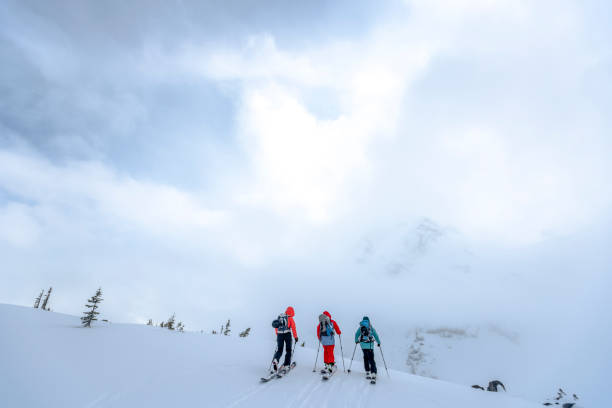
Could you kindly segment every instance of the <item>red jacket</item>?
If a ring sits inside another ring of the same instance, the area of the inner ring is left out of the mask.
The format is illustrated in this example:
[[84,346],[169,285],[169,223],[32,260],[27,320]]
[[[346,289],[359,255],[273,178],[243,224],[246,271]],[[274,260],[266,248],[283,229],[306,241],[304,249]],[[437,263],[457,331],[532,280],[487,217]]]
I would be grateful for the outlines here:
[[[341,331],[339,327],[335,321],[331,319],[331,314],[327,311],[325,311],[322,313],[329,317],[332,325],[333,325],[335,333],[339,334],[340,336],[341,332]],[[320,341],[320,322],[317,326],[317,335]]]
[[[286,309],[285,313],[287,314],[288,318],[288,326],[291,330],[294,338],[298,338],[296,327],[293,317],[295,316],[294,309],[290,306]],[[278,334],[278,331],[275,327],[275,333]]]

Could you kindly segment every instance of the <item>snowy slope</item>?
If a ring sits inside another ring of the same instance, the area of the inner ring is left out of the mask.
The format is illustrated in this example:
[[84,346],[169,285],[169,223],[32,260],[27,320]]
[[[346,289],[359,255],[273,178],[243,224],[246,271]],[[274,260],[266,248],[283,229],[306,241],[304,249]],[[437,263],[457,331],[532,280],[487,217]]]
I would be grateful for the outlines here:
[[493,407],[534,408],[541,405],[499,394],[477,391],[468,387],[394,371],[389,379],[382,372],[378,385],[372,386],[364,380],[358,363],[354,364],[351,376],[339,372],[328,382],[323,382],[312,370],[316,350],[298,347],[296,354],[297,368],[284,378],[260,385],[258,379],[265,372],[274,348],[271,339],[227,337],[195,333],[179,333],[148,326],[108,323],[100,323],[92,329],[80,328],[78,317],[59,314],[10,305],[0,305],[0,323],[3,333],[0,339],[0,360],[2,364],[2,380],[0,386],[3,407],[163,407],[180,405],[206,407],[262,407],[277,406],[300,407],[377,407],[406,406],[423,408],[455,407],[486,408]]

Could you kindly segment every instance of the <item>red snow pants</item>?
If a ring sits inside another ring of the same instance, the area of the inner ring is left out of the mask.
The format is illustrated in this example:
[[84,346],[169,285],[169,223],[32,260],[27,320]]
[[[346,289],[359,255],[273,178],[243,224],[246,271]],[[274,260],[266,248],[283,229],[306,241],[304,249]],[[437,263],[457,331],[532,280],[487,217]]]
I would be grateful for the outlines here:
[[334,357],[334,345],[325,345],[323,346],[324,350],[324,363],[333,363],[335,362]]

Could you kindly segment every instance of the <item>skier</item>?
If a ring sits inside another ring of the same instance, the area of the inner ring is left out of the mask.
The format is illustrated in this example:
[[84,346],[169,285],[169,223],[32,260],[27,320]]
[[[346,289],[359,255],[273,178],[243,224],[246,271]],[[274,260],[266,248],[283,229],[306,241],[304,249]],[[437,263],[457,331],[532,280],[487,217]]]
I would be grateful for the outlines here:
[[[273,326],[277,337],[277,350],[273,359],[273,372],[284,372],[288,370],[291,364],[292,350],[292,333],[296,343],[298,342],[298,337],[295,323],[293,318],[295,314],[293,307],[289,306],[283,314],[279,315],[278,319],[273,322]],[[285,345],[285,353],[284,364],[279,367],[278,364],[283,352],[283,348]]]
[[364,316],[355,334],[355,342],[360,344],[363,354],[364,366],[366,374],[366,378],[373,380],[370,382],[375,383],[377,374],[376,364],[374,358],[374,341],[377,342],[378,347],[380,347],[380,340],[376,331],[371,325],[369,318],[370,317]]
[[335,334],[341,335],[341,330],[335,321],[331,319],[331,315],[328,311],[324,311],[319,317],[319,324],[317,327],[317,335],[324,349],[324,359],[325,367],[321,374],[331,375],[336,370],[334,356]]

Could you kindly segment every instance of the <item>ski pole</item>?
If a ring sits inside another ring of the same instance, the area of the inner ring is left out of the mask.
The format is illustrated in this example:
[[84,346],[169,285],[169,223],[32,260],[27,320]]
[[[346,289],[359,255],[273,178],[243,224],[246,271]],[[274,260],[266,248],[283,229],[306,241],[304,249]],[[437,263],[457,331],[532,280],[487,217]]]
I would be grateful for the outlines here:
[[273,362],[277,351],[278,351],[278,343],[275,348],[275,351],[269,367],[269,370],[267,371],[271,371]]
[[349,367],[348,372],[350,375],[352,364],[354,357],[357,345],[357,343],[355,343],[354,351],[352,355],[351,361]]
[[390,375],[388,370],[387,367],[384,357],[383,350],[382,352],[382,348],[379,343],[378,345],[383,361],[385,368],[386,371],[390,379]]
[[291,356],[292,354],[292,361],[295,361],[295,351],[297,343],[297,342],[298,341],[294,342],[292,353]]
[[316,372],[316,367],[318,359],[318,358],[321,342],[319,338],[319,343],[317,351],[317,354],[314,367],[313,368],[313,372]]
[[339,334],[341,349],[341,353],[343,365],[343,369],[346,374],[345,360],[344,362],[343,352],[342,341],[342,336]]

